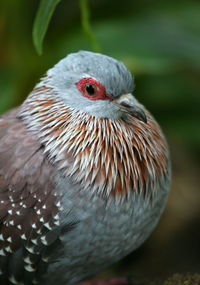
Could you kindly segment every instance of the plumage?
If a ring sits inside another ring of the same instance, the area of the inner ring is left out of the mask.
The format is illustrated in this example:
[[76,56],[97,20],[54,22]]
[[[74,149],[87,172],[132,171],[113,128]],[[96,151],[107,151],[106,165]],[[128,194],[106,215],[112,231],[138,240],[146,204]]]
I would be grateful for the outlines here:
[[165,205],[170,185],[170,164],[167,144],[160,128],[152,116],[131,94],[134,84],[131,74],[122,63],[104,55],[82,51],[68,56],[48,71],[21,106],[3,115],[0,120],[0,283],[5,284],[54,284],[59,275],[60,284],[73,284],[92,275],[118,260],[136,248],[146,239],[157,223]]

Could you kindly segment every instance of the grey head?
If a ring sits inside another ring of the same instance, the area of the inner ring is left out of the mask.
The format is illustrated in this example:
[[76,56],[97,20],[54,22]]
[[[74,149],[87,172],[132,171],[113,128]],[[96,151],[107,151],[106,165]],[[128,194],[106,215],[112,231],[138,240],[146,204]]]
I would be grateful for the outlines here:
[[[131,97],[131,104],[135,104],[137,102],[131,94],[133,90],[134,84],[133,78],[130,72],[126,68],[123,63],[116,60],[110,57],[97,53],[85,51],[78,51],[80,52],[70,54],[59,62],[51,69],[47,72],[48,78],[45,86],[52,88],[61,101],[68,107],[81,112],[88,113],[93,116],[98,117],[114,119],[119,118],[123,115],[125,109],[127,110],[126,106]],[[82,79],[91,79],[100,84],[100,85],[105,91],[107,101],[100,98],[97,100],[89,99],[82,94],[77,85]],[[122,108],[120,98],[125,95],[130,96],[125,98],[126,102]]]

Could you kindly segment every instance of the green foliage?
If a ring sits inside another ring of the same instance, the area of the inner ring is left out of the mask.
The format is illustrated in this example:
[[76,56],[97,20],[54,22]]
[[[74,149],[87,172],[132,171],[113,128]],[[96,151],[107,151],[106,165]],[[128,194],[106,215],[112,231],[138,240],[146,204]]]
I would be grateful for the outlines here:
[[88,5],[88,0],[80,0],[81,15],[81,19],[83,30],[86,36],[91,44],[93,51],[98,52],[100,51],[100,48],[92,32],[89,21],[89,9],[87,3]]
[[42,48],[43,40],[45,35],[50,21],[54,11],[57,5],[61,0],[41,0],[37,14],[35,18],[34,24],[33,27],[33,41],[36,49],[39,55],[43,54],[42,53]]
[[[33,39],[34,45],[39,55],[43,54],[42,53],[42,49],[43,41],[49,25],[50,21],[55,10],[57,5],[61,0],[41,0],[40,3],[34,23],[33,28]],[[80,0],[81,20],[82,26],[84,33],[91,45],[94,51],[99,52],[100,48],[92,32],[89,21],[89,15],[88,0]]]
[[[120,4],[120,0],[100,1],[90,1],[90,13],[88,14],[87,0],[78,1],[70,0],[61,2],[56,8],[53,20],[53,25],[49,25],[48,32],[45,38],[45,51],[39,59],[32,44],[31,37],[32,25],[37,9],[36,1],[18,0],[20,1],[2,0],[0,12],[0,44],[1,48],[0,57],[0,113],[22,102],[32,88],[45,71],[69,53],[82,49],[88,50],[96,49],[94,37],[87,36],[94,34],[101,47],[102,52],[125,62],[135,77],[136,86],[134,94],[155,116],[161,124],[168,136],[195,146],[200,150],[200,134],[199,130],[200,118],[199,112],[200,100],[200,23],[199,19],[200,3],[194,0],[188,1],[170,0],[166,2],[160,1],[149,1],[145,0],[139,1],[126,0],[126,6]],[[92,24],[92,32],[90,25],[90,17]]]

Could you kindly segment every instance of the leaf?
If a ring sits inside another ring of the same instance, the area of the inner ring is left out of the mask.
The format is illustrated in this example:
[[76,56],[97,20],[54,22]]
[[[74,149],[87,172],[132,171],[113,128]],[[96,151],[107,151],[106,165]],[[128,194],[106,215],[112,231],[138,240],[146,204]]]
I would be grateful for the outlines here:
[[100,48],[98,42],[97,42],[93,33],[90,24],[90,22],[89,17],[90,19],[88,4],[88,0],[80,0],[80,1],[81,19],[83,31],[84,31],[85,35],[90,43],[93,49],[93,51],[98,52],[100,52]]
[[[136,75],[158,75],[171,73],[171,72],[179,74],[180,70],[193,70],[197,73],[200,69],[200,23],[198,13],[200,7],[200,3],[197,4],[187,3],[187,5],[177,5],[176,10],[173,3],[167,10],[165,6],[158,11],[147,11],[133,17],[132,14],[124,18],[116,18],[102,19],[93,23],[93,30],[95,37],[101,45],[102,52],[123,61],[130,70]],[[68,35],[59,33],[59,41],[54,41],[47,51],[51,54],[56,52],[59,55],[65,56],[67,53],[74,52],[81,49],[90,50],[91,48],[90,44],[82,34],[77,22],[74,32]]]
[[36,16],[34,21],[33,28],[33,42],[36,49],[39,55],[43,54],[42,53],[42,48],[43,40],[47,30],[50,20],[57,5],[61,0],[41,0]]

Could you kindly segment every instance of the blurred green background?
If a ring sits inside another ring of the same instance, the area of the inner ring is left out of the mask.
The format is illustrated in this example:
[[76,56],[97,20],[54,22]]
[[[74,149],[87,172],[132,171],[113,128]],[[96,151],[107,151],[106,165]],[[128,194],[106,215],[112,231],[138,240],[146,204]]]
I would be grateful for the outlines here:
[[[188,1],[171,0],[165,1],[144,0],[136,1],[128,0],[124,1],[114,0],[93,0],[89,1],[92,30],[101,48],[101,52],[123,61],[135,76],[136,87],[134,95],[151,111],[161,125],[170,145],[173,168],[173,177],[172,190],[166,210],[156,230],[141,248],[100,277],[119,275],[132,275],[142,280],[163,280],[174,273],[200,272],[200,147],[200,2],[192,0]],[[34,48],[32,40],[32,28],[39,2],[34,0],[0,0],[0,113],[21,104],[45,71],[69,53],[82,49],[91,50],[91,46],[82,32],[79,1],[75,0],[63,0],[57,7],[51,21],[44,42],[43,53],[40,57]]]

